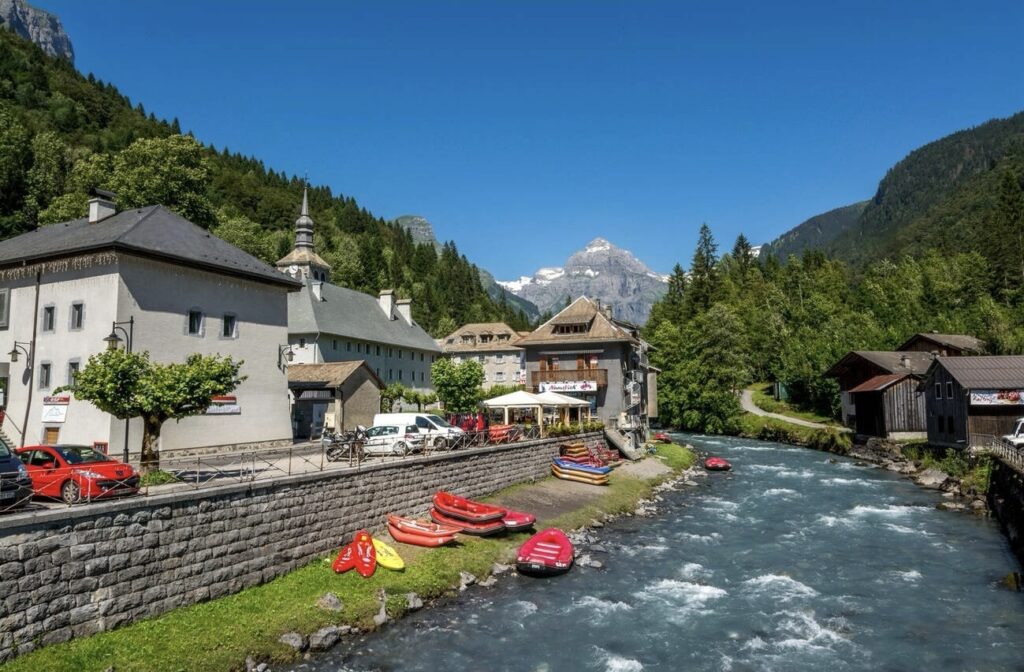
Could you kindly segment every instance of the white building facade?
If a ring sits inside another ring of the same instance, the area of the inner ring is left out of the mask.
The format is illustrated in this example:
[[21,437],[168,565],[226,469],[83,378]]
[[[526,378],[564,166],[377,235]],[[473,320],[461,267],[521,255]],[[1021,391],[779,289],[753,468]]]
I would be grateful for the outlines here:
[[446,355],[456,363],[468,360],[476,360],[484,367],[484,389],[489,389],[497,385],[525,385],[525,358],[524,351],[515,345],[521,336],[505,323],[477,323],[467,324],[448,335],[440,341]]
[[[192,353],[229,356],[244,362],[240,372],[246,378],[232,395],[216,400],[207,413],[163,425],[161,450],[283,441],[291,438],[287,377],[278,355],[287,342],[287,296],[299,286],[263,263],[158,205],[116,214],[110,204],[91,208],[91,218],[46,227],[0,243],[0,353],[7,353],[0,374],[4,381],[5,432],[15,445],[104,443],[118,457],[124,453],[125,422],[98,410],[95,406],[56,389],[72,384],[76,371],[85,366],[89,357],[104,350],[116,323],[121,348],[131,342],[133,352],[148,352],[154,362],[181,362]],[[133,455],[141,449],[142,423],[137,419],[129,422],[128,447]]]

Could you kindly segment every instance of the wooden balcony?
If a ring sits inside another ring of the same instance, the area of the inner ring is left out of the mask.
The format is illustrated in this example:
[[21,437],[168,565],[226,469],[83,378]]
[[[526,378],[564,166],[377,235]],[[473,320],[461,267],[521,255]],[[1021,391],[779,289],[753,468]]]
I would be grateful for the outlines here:
[[567,369],[536,371],[529,371],[530,387],[536,390],[541,382],[546,382],[593,381],[595,381],[598,387],[606,387],[608,383],[608,369]]

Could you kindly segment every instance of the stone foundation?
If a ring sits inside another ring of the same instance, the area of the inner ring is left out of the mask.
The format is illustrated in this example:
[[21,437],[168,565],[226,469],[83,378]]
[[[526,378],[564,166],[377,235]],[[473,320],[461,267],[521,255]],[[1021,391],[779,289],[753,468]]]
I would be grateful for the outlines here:
[[[35,648],[107,630],[263,583],[336,549],[359,528],[382,528],[386,513],[412,514],[424,511],[437,489],[450,489],[469,496],[481,496],[511,485],[548,476],[551,459],[565,439],[548,439],[455,452],[349,470],[309,473],[268,481],[154,495],[0,518],[0,663]],[[600,434],[585,435],[595,441]]]

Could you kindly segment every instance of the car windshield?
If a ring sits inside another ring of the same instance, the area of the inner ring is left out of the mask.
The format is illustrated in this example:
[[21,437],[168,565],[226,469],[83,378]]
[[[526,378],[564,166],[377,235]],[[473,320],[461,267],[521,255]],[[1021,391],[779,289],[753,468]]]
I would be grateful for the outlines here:
[[56,446],[55,450],[70,464],[92,463],[109,461],[109,458],[104,454],[88,446]]
[[440,417],[435,415],[429,415],[426,417],[438,427],[446,429],[453,427],[449,423]]

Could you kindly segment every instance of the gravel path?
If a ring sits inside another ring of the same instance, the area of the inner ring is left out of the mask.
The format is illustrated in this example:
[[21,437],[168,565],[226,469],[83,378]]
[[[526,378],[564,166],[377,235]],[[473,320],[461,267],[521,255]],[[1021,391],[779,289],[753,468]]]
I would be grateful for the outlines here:
[[744,410],[756,415],[775,419],[801,426],[817,429],[839,429],[839,431],[850,432],[848,428],[824,424],[784,415],[763,410],[754,403],[752,390],[743,390],[741,397],[741,405]]

